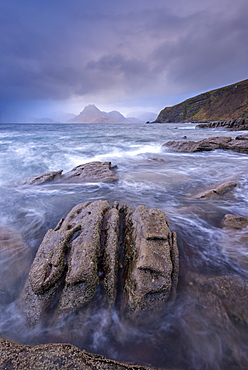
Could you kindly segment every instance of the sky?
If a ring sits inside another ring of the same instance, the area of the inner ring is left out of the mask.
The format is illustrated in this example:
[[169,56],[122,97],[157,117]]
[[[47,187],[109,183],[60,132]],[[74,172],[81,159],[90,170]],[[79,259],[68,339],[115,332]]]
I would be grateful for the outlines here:
[[173,105],[202,92],[228,85],[248,78],[248,0],[124,0],[0,0],[0,120],[17,119],[22,116],[47,117],[52,112],[61,111],[79,114],[87,104],[95,104],[99,109],[107,111],[117,110],[125,115],[131,112],[148,111],[157,113],[165,107]]

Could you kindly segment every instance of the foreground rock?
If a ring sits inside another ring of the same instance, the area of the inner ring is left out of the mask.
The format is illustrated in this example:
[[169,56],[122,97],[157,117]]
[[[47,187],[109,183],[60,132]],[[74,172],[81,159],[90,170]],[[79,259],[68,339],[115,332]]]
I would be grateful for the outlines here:
[[[206,360],[207,364],[206,368],[235,369],[248,369],[248,363],[247,343],[248,337],[248,281],[239,277],[230,275],[220,276],[211,276],[211,277],[190,273],[186,278],[185,285],[183,289],[183,293],[185,297],[185,304],[182,311],[183,323],[182,330],[186,333],[185,341],[188,336],[189,350],[190,354],[190,346],[193,346],[194,359],[195,363]],[[191,337],[191,332],[194,327],[194,337]]]
[[87,370],[150,370],[153,368],[141,366],[125,364],[112,360],[106,358],[102,356],[88,353],[70,344],[48,344],[31,347],[17,344],[4,339],[0,339],[0,369],[24,370],[59,369],[64,370],[68,369]]
[[248,154],[248,139],[246,135],[242,136],[241,135],[233,139],[230,137],[219,137],[207,138],[198,142],[194,141],[168,141],[162,146],[170,148],[176,151],[189,153],[196,152],[206,151],[210,151],[218,149],[227,150],[231,150],[236,152]]
[[[170,231],[167,218],[163,212],[156,209],[149,210],[142,206],[138,206],[135,210],[125,205],[119,210],[117,201],[111,208],[107,201],[100,200],[92,203],[88,202],[80,204],[73,208],[64,220],[62,219],[54,229],[47,232],[38,250],[30,270],[29,276],[20,300],[20,304],[30,325],[33,325],[46,319],[46,312],[57,322],[74,312],[82,311],[94,298],[99,287],[104,292],[102,300],[108,305],[115,306],[117,293],[123,310],[131,315],[135,315],[144,310],[153,312],[162,307],[167,301],[175,298],[179,268],[178,263],[178,252],[175,233]],[[120,284],[124,291],[117,291],[118,279]]]
[[15,299],[19,294],[26,277],[31,264],[32,258],[32,254],[30,248],[26,244],[19,233],[14,230],[7,227],[2,226],[0,229],[0,303],[3,304],[9,303]]
[[111,167],[111,162],[91,162],[84,164],[80,165],[74,168],[70,171],[62,174],[63,170],[46,173],[28,178],[21,182],[22,185],[38,185],[48,183],[55,181],[68,183],[69,182],[73,183],[94,182],[104,182],[108,183],[117,181],[118,178],[113,169],[117,167]]
[[237,118],[235,119],[225,120],[199,124],[197,127],[202,128],[224,128],[230,131],[247,130],[248,130],[248,118]]

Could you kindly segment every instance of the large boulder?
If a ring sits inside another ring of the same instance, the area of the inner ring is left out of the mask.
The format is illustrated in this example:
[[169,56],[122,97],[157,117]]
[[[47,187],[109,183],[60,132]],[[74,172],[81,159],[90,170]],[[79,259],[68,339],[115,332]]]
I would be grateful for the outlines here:
[[70,182],[74,183],[95,182],[104,182],[108,183],[117,181],[118,177],[113,170],[116,166],[112,167],[110,162],[102,162],[96,161],[80,165],[74,168],[70,171],[62,174],[63,170],[56,171],[50,172],[35,176],[25,179],[20,183],[23,185],[38,185],[53,182],[61,182],[66,183]]
[[[20,300],[20,304],[30,325],[34,325],[45,320],[47,311],[57,321],[76,311],[81,311],[93,300],[99,286],[104,293],[103,298],[107,305],[115,305],[117,293],[119,299],[125,302],[124,311],[129,313],[138,312],[142,310],[153,310],[164,305],[167,301],[175,298],[178,275],[178,252],[175,233],[170,232],[167,218],[163,212],[156,209],[149,210],[140,205],[136,210],[124,205],[119,211],[117,201],[112,206],[106,201],[100,200],[92,203],[88,202],[80,204],[73,208],[63,221],[63,218],[54,229],[47,232],[38,250],[30,270],[28,278]],[[124,286],[124,291],[117,292],[117,286]]]
[[0,369],[19,370],[34,370],[49,369],[56,370],[56,369],[65,370],[70,369],[85,370],[152,370],[152,368],[138,365],[125,364],[112,360],[100,355],[91,354],[72,345],[68,344],[49,344],[39,345],[34,347],[17,344],[4,339],[0,339]]
[[27,246],[22,237],[18,232],[9,227],[1,226],[0,229],[0,303],[8,303],[14,300],[18,296],[27,276],[32,260],[32,256],[31,249]]
[[248,140],[246,136],[233,139],[230,137],[217,137],[207,138],[200,141],[168,141],[162,145],[176,151],[189,153],[205,151],[210,151],[218,149],[227,150],[232,150],[236,152],[248,154]]

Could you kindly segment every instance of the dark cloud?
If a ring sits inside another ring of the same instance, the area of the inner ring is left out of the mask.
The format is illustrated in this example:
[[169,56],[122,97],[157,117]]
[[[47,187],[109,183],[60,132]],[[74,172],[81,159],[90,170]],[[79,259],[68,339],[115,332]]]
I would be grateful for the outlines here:
[[104,103],[127,104],[128,99],[145,107],[149,98],[152,106],[156,107],[164,100],[163,106],[179,101],[182,96],[192,94],[247,78],[248,40],[247,12],[248,8],[247,0],[221,0],[217,2],[212,0],[173,0],[159,0],[155,2],[144,0],[117,2],[113,0],[96,0],[92,1],[80,0],[60,0],[60,2],[24,0],[0,1],[0,84],[1,88],[0,97],[2,106],[16,102],[66,100],[78,97],[95,99],[93,103],[97,104],[99,98]]

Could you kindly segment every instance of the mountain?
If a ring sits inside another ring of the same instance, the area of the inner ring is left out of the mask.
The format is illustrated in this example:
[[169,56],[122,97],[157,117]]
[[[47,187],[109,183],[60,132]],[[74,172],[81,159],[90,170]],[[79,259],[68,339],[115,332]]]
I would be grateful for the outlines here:
[[164,108],[159,114],[154,122],[162,123],[163,122],[194,122],[217,121],[234,119],[239,118],[248,118],[248,79],[231,85],[207,92],[201,94],[186,100],[174,106]]
[[113,111],[108,113],[106,112],[100,111],[95,105],[91,104],[91,105],[86,106],[82,112],[69,121],[71,123],[120,123],[129,122],[129,120],[125,118],[122,114],[117,111]]

